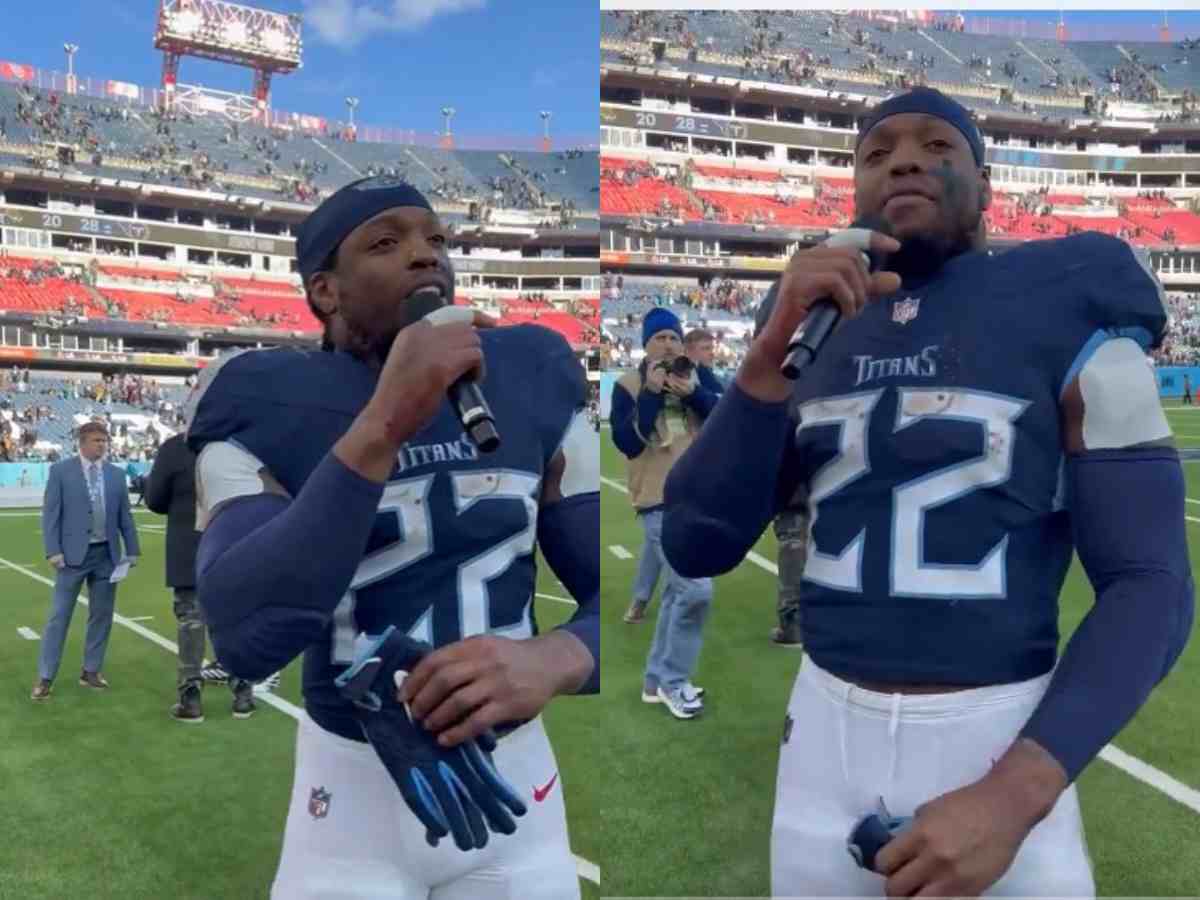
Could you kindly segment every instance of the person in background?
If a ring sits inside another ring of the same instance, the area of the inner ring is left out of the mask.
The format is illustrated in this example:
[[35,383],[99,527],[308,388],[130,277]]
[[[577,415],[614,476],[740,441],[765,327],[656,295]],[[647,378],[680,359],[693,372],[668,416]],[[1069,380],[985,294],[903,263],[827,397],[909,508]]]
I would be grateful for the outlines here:
[[80,589],[87,581],[89,612],[83,665],[79,684],[96,690],[110,687],[101,672],[113,621],[116,587],[110,580],[115,567],[122,559],[121,545],[123,541],[126,561],[135,564],[141,550],[122,470],[103,460],[108,446],[108,431],[102,423],[88,422],[79,428],[79,454],[55,464],[50,469],[42,512],[42,533],[47,560],[56,572],[51,608],[43,632],[38,666],[39,672],[30,697],[37,702],[48,699],[61,662],[63,647]]
[[[195,528],[196,503],[195,486],[195,455],[187,446],[185,433],[181,432],[168,439],[159,450],[145,485],[145,505],[152,511],[167,517],[165,566],[166,585],[174,590],[174,612],[178,627],[178,700],[169,711],[174,720],[186,723],[204,722],[201,696],[202,668],[206,642],[206,630],[202,610],[196,598],[196,557],[201,535]],[[236,718],[249,718],[255,711],[252,682],[229,675],[228,681],[233,697],[232,715]]]

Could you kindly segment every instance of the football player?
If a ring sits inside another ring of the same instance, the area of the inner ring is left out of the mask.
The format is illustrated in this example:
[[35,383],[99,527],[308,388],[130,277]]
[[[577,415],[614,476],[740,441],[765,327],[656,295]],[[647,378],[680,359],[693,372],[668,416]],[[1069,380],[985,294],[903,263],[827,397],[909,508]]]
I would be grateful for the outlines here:
[[[859,130],[854,169],[857,213],[879,215],[889,227],[850,235],[858,247],[820,246],[795,253],[780,282],[775,310],[724,399],[667,481],[663,546],[670,563],[688,577],[714,576],[735,567],[799,483],[808,484],[811,524],[801,603],[807,655],[793,689],[780,759],[772,840],[772,888],[775,895],[938,896],[1093,896],[1094,887],[1074,784],[1081,771],[1138,711],[1178,658],[1189,635],[1195,607],[1184,520],[1184,479],[1144,351],[1160,344],[1166,324],[1161,288],[1140,255],[1124,242],[1092,231],[988,254],[983,216],[991,198],[981,138],[964,107],[934,90],[919,88],[880,103]],[[843,321],[794,384],[779,375],[790,339],[815,300],[832,297]],[[1096,591],[1095,602],[1058,660],[1058,598],[1075,549]],[[858,868],[845,846],[857,820],[882,805],[898,833],[874,858],[874,871]],[[870,273],[860,249],[890,253],[883,271]],[[786,414],[792,393],[800,411],[798,429]]]
[[[295,780],[273,898],[477,899],[578,897],[576,866],[568,845],[561,781],[539,714],[553,696],[599,690],[599,470],[597,437],[585,418],[585,374],[564,338],[538,325],[496,328],[483,314],[452,305],[455,285],[444,228],[425,198],[409,184],[382,177],[353,182],[327,199],[299,228],[297,254],[309,303],[325,327],[323,351],[276,349],[240,353],[213,367],[192,399],[189,443],[198,453],[199,592],[219,658],[230,672],[254,680],[275,672],[303,651],[305,715],[298,731]],[[487,373],[481,385],[501,440],[498,451],[480,452],[446,396],[460,377]],[[579,607],[564,626],[540,634],[533,613],[536,545]]]

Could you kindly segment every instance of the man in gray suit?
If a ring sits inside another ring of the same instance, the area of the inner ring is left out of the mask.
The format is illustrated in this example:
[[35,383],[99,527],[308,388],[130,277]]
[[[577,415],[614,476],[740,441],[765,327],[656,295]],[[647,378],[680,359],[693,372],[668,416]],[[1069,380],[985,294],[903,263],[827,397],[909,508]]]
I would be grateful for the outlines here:
[[116,586],[108,581],[116,564],[122,559],[121,540],[132,564],[141,553],[133,519],[123,470],[102,460],[108,445],[108,431],[102,423],[89,422],[79,428],[79,455],[57,463],[50,468],[42,515],[42,528],[46,557],[57,573],[51,608],[43,633],[39,663],[39,676],[31,695],[34,700],[48,699],[61,661],[63,646],[80,589],[85,580],[89,590],[89,615],[80,685],[103,690],[110,685],[100,673],[113,619]]

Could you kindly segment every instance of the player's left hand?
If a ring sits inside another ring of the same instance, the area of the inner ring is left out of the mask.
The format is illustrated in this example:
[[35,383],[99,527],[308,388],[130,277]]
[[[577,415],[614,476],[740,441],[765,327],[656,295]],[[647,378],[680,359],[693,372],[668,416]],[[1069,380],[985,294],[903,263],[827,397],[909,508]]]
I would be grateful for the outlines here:
[[517,640],[485,634],[444,646],[427,655],[409,674],[400,692],[400,699],[408,704],[413,717],[438,737],[439,744],[449,747],[474,738],[500,723],[530,719],[539,714],[556,693],[556,685],[547,670],[546,657],[540,652],[538,639]]
[[1023,841],[1034,825],[1009,784],[990,775],[974,783],[940,796],[918,808],[911,825],[876,855],[876,871],[887,877],[885,888],[887,897],[977,897],[1001,878],[1011,865]]
[[666,383],[669,390],[676,395],[682,398],[686,398],[692,394],[694,390],[694,385],[691,378],[686,378],[682,376],[672,374],[667,376]]

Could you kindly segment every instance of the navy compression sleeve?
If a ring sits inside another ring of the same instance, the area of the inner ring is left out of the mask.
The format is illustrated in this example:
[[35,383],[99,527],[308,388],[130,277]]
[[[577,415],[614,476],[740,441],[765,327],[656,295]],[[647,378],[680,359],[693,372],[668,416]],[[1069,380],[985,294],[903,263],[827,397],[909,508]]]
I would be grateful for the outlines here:
[[666,480],[662,544],[667,561],[686,578],[710,577],[730,571],[742,561],[783,503],[795,491],[795,467],[789,464],[788,444],[794,427],[785,403],[766,404],[749,397],[735,383],[726,391],[697,437],[672,468]]
[[1185,528],[1185,481],[1175,449],[1091,451],[1068,460],[1068,493],[1077,552],[1096,592],[1096,602],[1068,643],[1044,697],[1021,733],[1034,740],[1058,759],[1072,781],[1134,715],[1176,662],[1190,635],[1194,613],[1194,593]]
[[293,501],[270,493],[236,499],[218,513],[203,534],[197,559],[198,597],[204,610],[216,656],[232,674],[256,681],[280,669],[323,635],[364,554],[384,486],[361,477],[330,453],[317,467]]
[[547,562],[578,605],[576,612],[561,628],[572,633],[582,641],[592,655],[595,663],[591,675],[577,693],[598,693],[600,688],[600,607],[599,592],[600,572],[599,493],[587,493],[569,497],[540,511],[538,525],[538,543]]

